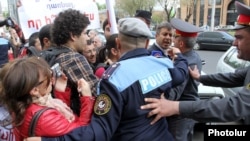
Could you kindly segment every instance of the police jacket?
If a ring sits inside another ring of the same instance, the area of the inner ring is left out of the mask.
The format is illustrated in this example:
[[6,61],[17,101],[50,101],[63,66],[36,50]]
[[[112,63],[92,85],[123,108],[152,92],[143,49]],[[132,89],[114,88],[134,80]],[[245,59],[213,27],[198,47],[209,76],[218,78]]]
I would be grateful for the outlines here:
[[206,122],[209,121],[215,121],[224,122],[235,121],[243,119],[244,124],[250,124],[250,97],[250,67],[246,68],[240,69],[232,73],[221,73],[209,75],[202,75],[200,78],[200,82],[206,85],[221,87],[236,87],[243,86],[243,88],[239,91],[237,95],[229,97],[224,98],[219,100],[205,101],[198,101],[193,103],[191,102],[180,102],[180,113],[185,116],[193,118],[197,120]]
[[94,106],[94,113],[90,124],[86,127],[81,127],[74,130],[68,134],[57,138],[43,138],[43,141],[64,140],[81,141],[79,140],[90,141],[143,141],[173,141],[173,137],[168,130],[167,120],[163,118],[153,125],[149,125],[153,118],[147,118],[148,110],[141,110],[140,106],[145,104],[144,98],[151,97],[160,98],[161,94],[172,87],[179,84],[184,81],[188,72],[187,61],[179,54],[175,61],[175,66],[169,58],[158,58],[151,56],[147,50],[143,48],[139,48],[128,52],[122,56],[118,62],[107,69],[104,74],[102,79],[99,84],[98,93],[99,93]]

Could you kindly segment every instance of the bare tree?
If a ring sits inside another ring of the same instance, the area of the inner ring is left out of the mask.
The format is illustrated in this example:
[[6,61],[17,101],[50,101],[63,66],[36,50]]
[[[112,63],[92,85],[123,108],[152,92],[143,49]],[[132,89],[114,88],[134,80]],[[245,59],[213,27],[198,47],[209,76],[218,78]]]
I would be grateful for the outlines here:
[[136,11],[136,10],[140,9],[141,10],[146,10],[152,12],[153,10],[154,5],[155,7],[156,1],[157,0],[116,0],[115,10],[120,12],[117,13],[119,13],[119,17],[123,17],[130,16],[130,17],[134,16],[134,15]]
[[178,0],[157,0],[160,5],[161,5],[164,10],[166,14],[166,20],[169,22],[174,16],[175,18],[176,12],[175,13],[176,8],[175,10],[176,5],[174,4],[176,4]]

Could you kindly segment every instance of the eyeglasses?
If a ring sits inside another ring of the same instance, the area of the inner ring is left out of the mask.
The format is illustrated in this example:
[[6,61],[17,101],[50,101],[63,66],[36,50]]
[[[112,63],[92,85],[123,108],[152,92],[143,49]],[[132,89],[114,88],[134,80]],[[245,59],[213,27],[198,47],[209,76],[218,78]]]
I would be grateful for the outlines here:
[[39,84],[35,85],[38,86],[45,82],[45,81],[49,79],[46,78],[45,79],[37,83]]

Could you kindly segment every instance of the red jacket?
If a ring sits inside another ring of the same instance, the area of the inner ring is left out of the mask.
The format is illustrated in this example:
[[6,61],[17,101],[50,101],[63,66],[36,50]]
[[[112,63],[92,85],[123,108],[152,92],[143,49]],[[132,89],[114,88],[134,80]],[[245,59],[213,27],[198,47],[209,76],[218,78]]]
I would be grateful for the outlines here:
[[[36,125],[35,135],[38,136],[45,136],[49,137],[60,136],[65,134],[69,132],[75,128],[86,125],[90,123],[91,117],[93,110],[94,101],[92,97],[81,97],[81,108],[80,117],[75,116],[75,120],[74,121],[70,123],[60,112],[55,109],[51,109],[47,110],[40,116]],[[45,107],[35,104],[31,104],[26,110],[24,120],[21,126],[19,126],[14,129],[14,133],[16,137],[16,141],[23,141],[23,139],[28,137],[28,129],[30,125],[31,120],[33,116],[36,112]],[[66,95],[70,95],[66,91]]]

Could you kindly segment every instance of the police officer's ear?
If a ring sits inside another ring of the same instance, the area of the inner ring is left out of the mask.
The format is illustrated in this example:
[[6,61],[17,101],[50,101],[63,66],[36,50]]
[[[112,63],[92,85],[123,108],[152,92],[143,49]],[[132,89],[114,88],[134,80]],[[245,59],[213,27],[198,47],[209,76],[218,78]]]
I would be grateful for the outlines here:
[[121,47],[120,40],[121,39],[117,38],[114,40],[116,41],[117,49],[120,50],[121,50]]
[[183,40],[179,40],[179,48],[184,48],[185,46],[185,44]]
[[149,39],[146,40],[145,49],[147,49],[149,45]]

